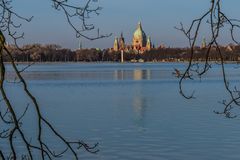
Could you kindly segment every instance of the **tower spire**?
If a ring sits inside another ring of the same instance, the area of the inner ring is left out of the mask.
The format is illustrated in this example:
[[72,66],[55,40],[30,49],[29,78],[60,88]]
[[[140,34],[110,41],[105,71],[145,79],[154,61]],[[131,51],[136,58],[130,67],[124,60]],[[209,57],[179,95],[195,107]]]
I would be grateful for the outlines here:
[[114,51],[118,51],[119,50],[119,46],[118,39],[116,36],[114,42],[114,48],[113,46]]
[[207,46],[206,38],[204,36],[203,39],[201,48],[206,48]]
[[82,50],[82,41],[79,40],[79,49]]
[[142,29],[141,21],[139,21],[138,24],[138,28]]
[[123,38],[123,32],[121,32],[121,38]]
[[150,36],[148,36],[147,41],[147,45],[146,46],[148,51],[150,51],[152,49],[152,45]]
[[119,48],[120,50],[124,50],[125,48],[125,41],[123,36],[123,32],[122,31],[118,42],[119,44]]

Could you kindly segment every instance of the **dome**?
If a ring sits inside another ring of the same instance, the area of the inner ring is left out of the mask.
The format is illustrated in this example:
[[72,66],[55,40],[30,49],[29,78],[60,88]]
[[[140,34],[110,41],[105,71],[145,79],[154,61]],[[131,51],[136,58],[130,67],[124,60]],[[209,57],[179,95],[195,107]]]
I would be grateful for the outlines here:
[[138,26],[135,32],[134,33],[134,38],[141,39],[146,39],[146,35],[142,28],[141,23],[140,21],[138,24]]
[[139,22],[136,30],[133,35],[133,41],[132,45],[135,49],[138,48],[139,50],[139,47],[145,47],[147,42],[147,38],[145,33],[142,28],[141,23]]

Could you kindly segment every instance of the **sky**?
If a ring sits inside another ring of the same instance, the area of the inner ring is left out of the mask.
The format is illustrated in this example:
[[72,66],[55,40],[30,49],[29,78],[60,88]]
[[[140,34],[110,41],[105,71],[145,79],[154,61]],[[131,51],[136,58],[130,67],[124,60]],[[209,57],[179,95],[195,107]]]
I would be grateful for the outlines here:
[[[68,24],[64,16],[63,12],[54,10],[50,0],[23,0],[19,1],[14,1],[13,4],[14,9],[21,15],[26,17],[34,16],[33,20],[29,23],[24,23],[21,29],[25,34],[25,38],[18,43],[23,44],[30,44],[34,43],[49,44],[58,44],[65,48],[76,49],[79,45],[79,41],[81,41],[84,48],[108,48],[113,46],[114,38],[120,36],[121,32],[123,33],[126,43],[131,44],[132,36],[136,28],[138,22],[141,21],[144,30],[147,35],[151,37],[153,43],[157,46],[161,44],[171,47],[184,47],[188,45],[187,40],[182,33],[174,28],[175,26],[179,26],[180,22],[187,26],[191,23],[191,21],[204,13],[210,6],[210,0],[99,0],[93,5],[98,5],[104,8],[100,11],[100,15],[92,17],[89,22],[94,24],[98,29],[99,27],[101,33],[105,33],[107,34],[112,33],[111,37],[93,41],[87,40],[83,38],[77,39],[73,30]],[[229,16],[233,18],[240,18],[239,10],[240,2],[239,0],[228,0],[223,2],[223,11]],[[222,44],[230,43],[230,38],[227,30],[222,32],[222,36],[220,40]],[[200,38],[205,38],[208,40],[209,31],[207,26],[203,26],[201,30],[201,34]],[[92,31],[86,34],[94,37],[98,31]],[[200,44],[201,39],[197,40]],[[76,2],[78,0],[71,0]]]

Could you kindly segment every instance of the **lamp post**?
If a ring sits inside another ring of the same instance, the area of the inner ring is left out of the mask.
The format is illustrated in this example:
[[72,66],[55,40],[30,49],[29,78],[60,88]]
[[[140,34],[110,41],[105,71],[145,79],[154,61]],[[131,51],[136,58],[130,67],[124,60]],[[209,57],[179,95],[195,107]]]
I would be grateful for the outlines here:
[[121,49],[121,63],[125,62],[124,61],[123,49],[122,51]]

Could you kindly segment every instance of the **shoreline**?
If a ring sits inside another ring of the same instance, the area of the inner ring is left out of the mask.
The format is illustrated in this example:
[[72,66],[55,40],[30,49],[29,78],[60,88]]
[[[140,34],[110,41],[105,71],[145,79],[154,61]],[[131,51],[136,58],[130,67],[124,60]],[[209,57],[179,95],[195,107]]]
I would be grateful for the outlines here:
[[[167,63],[179,63],[179,64],[183,63],[187,63],[190,61],[159,61],[153,62],[149,61],[145,62],[133,62],[129,61],[123,62],[105,61],[93,61],[89,62],[79,61],[70,61],[66,62],[62,61],[54,62],[49,61],[47,62],[29,62],[25,61],[27,62],[14,62],[17,64],[72,64],[70,63],[75,64],[157,64],[164,63],[162,64]],[[236,64],[240,63],[240,62],[236,61],[225,61],[224,64],[234,64],[232,63]],[[202,61],[196,61],[193,63],[198,63],[203,64],[206,62]],[[208,62],[212,64],[215,63],[219,63],[219,61],[210,61]],[[11,62],[5,62],[3,63],[10,64],[11,64]]]

